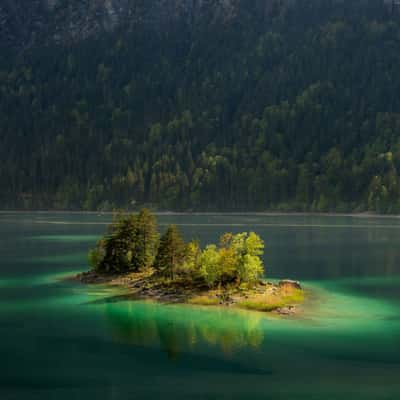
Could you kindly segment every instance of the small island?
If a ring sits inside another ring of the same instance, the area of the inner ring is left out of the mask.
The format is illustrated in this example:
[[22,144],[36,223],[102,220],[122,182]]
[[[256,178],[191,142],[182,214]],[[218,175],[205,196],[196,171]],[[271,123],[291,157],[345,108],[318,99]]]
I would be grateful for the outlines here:
[[262,259],[264,248],[264,241],[254,232],[245,232],[236,234],[226,233],[221,236],[218,244],[209,244],[203,250],[198,241],[192,240],[186,244],[176,224],[168,226],[164,234],[160,237],[156,218],[148,209],[143,209],[138,214],[118,215],[110,226],[106,235],[98,241],[96,247],[88,252],[91,270],[78,275],[80,281],[87,284],[107,284],[129,288],[129,299],[146,299],[168,303],[184,303],[207,306],[229,306],[246,309],[283,314],[291,314],[295,312],[296,306],[304,301],[304,292],[299,282],[288,280],[272,283],[264,280],[265,270]]

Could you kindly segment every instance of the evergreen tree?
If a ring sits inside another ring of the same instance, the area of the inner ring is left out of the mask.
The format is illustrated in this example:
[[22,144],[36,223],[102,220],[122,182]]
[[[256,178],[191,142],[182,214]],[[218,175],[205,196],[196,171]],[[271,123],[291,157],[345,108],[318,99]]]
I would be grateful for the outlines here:
[[[64,47],[49,43],[43,48],[32,48],[11,58],[0,51],[0,204],[2,208],[111,210],[117,207],[129,209],[139,204],[151,204],[165,209],[232,210],[315,210],[400,212],[400,172],[400,53],[397,49],[400,27],[398,15],[390,14],[383,1],[336,0],[278,1],[276,11],[259,13],[259,1],[234,1],[235,13],[222,24],[199,18],[194,28],[182,24],[164,36],[139,24],[133,29],[121,29]],[[149,264],[151,251],[139,251],[136,265]]]
[[156,218],[148,209],[142,209],[137,216],[135,226],[135,247],[132,259],[132,267],[134,270],[145,269],[151,267],[154,261],[158,247],[159,236]]
[[126,272],[132,269],[132,259],[135,252],[137,242],[136,237],[136,233],[137,215],[130,215],[123,217],[119,217],[116,223],[111,225],[109,234],[105,237],[103,242],[101,242],[104,249],[104,256],[101,260],[96,269],[101,272]]
[[154,264],[154,268],[164,275],[174,279],[177,271],[184,261],[185,253],[185,245],[182,237],[176,225],[170,225],[162,237],[161,237],[157,255]]
[[110,226],[108,234],[98,242],[96,248],[89,252],[89,261],[93,269],[102,272],[122,272],[143,270],[152,266],[157,251],[159,234],[158,233],[156,219],[149,210],[143,208],[138,215],[134,214],[126,216],[119,215],[116,221]]

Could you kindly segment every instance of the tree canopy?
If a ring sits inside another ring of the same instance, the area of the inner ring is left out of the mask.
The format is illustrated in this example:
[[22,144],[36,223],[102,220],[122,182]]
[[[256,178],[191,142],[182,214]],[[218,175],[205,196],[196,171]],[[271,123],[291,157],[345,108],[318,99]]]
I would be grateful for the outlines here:
[[108,233],[97,244],[96,248],[89,252],[89,261],[92,267],[98,271],[103,272],[115,272],[138,271],[152,266],[158,247],[158,229],[156,220],[153,214],[147,209],[142,209],[138,215],[133,214],[129,215],[118,215],[116,221],[110,225]]
[[0,53],[0,203],[2,207],[101,210],[149,205],[164,209],[225,210],[375,211],[396,213],[400,211],[400,51],[400,17],[380,0],[306,0],[271,2],[279,5],[263,12],[259,1],[238,1],[235,15],[226,23],[214,23],[205,17],[194,24],[176,24],[168,34],[139,25],[134,29],[121,29],[69,46],[51,45],[33,48],[20,54]]
[[155,217],[147,210],[142,210],[138,215],[134,214],[119,217],[110,227],[108,233],[97,243],[97,247],[89,252],[89,260],[93,269],[99,273],[124,273],[144,271],[151,269],[159,276],[172,280],[181,280],[207,284],[209,287],[246,284],[255,284],[264,276],[264,268],[262,258],[264,247],[264,241],[254,232],[245,232],[236,234],[228,233],[221,236],[219,246],[211,243],[202,250],[200,244],[196,241],[185,242],[176,225],[169,225],[159,241],[159,235]]
[[176,225],[170,225],[167,229],[165,233],[161,238],[160,243],[154,265],[155,269],[162,273],[162,274],[167,275],[173,280],[176,274],[176,270],[183,264],[185,255],[185,245],[182,237]]

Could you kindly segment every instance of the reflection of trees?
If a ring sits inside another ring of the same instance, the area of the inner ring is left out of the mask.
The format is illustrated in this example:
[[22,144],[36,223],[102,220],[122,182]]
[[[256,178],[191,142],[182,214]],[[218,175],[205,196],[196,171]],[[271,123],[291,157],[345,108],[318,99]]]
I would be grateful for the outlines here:
[[159,346],[174,360],[182,351],[206,344],[220,347],[224,353],[230,353],[237,349],[245,347],[257,347],[261,345],[264,335],[261,325],[264,316],[260,313],[255,313],[226,310],[215,308],[211,310],[201,310],[186,306],[145,305],[141,303],[120,303],[106,305],[106,316],[111,328],[113,336],[116,340],[126,343],[149,346]]

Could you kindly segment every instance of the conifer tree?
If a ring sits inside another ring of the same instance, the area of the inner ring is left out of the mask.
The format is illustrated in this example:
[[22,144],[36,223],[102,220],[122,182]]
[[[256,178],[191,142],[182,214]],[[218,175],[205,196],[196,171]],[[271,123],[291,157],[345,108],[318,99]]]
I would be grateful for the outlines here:
[[145,269],[151,266],[153,263],[157,252],[159,237],[156,218],[148,209],[142,209],[136,218],[135,229],[135,249],[132,260],[132,269],[134,270]]
[[161,237],[157,255],[154,263],[154,267],[161,273],[174,279],[177,268],[183,263],[185,254],[185,245],[182,237],[176,225],[170,225],[164,235]]
[[102,242],[104,247],[104,256],[101,260],[96,269],[103,272],[124,272],[130,270],[132,267],[132,258],[135,251],[136,241],[136,233],[137,215],[130,215],[125,217],[119,217],[117,221],[111,225],[109,234],[104,239]]

